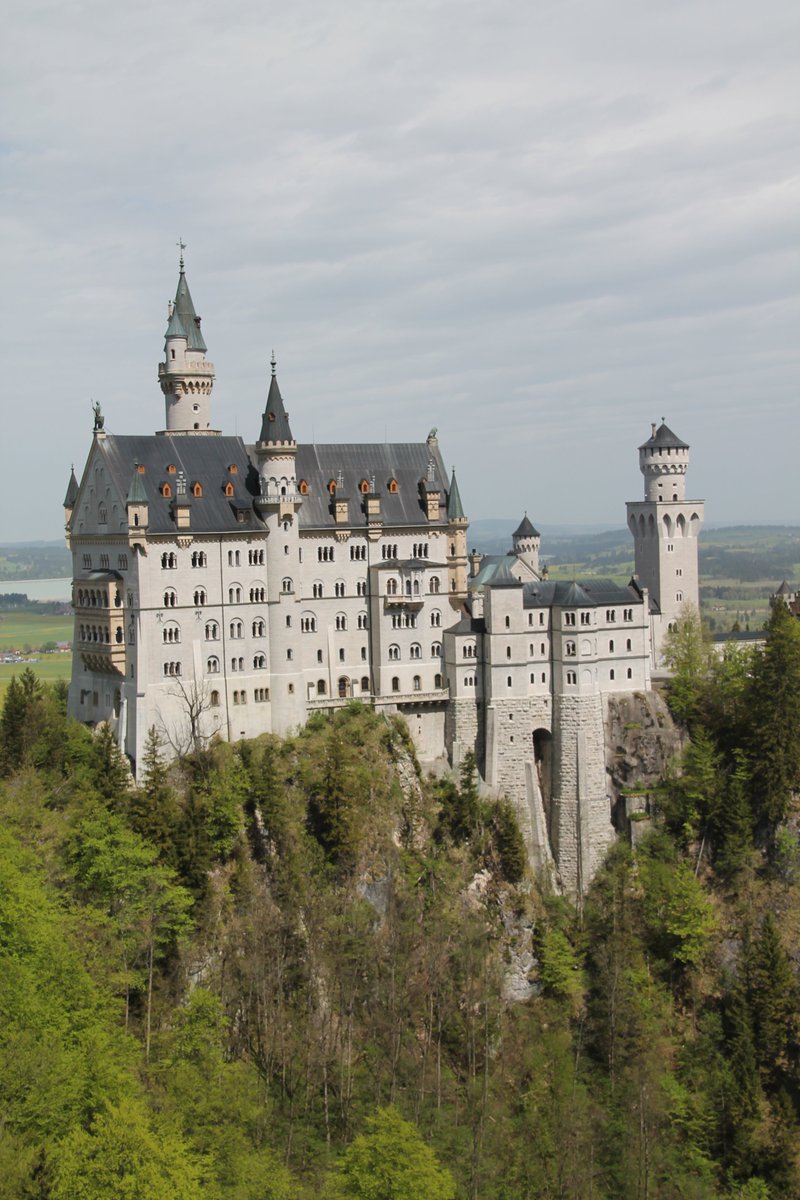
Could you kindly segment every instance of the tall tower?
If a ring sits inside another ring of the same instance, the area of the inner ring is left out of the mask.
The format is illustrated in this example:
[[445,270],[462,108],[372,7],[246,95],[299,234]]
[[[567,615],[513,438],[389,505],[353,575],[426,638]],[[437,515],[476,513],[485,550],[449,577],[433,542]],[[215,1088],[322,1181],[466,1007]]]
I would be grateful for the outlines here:
[[273,353],[270,387],[259,436],[255,449],[259,474],[260,494],[256,500],[256,506],[267,527],[266,558],[270,660],[269,664],[272,720],[272,732],[283,736],[305,723],[307,712],[303,684],[303,668],[300,652],[301,573],[299,527],[299,510],[303,500],[297,487],[296,468],[297,444],[292,434],[277,379],[275,358]]
[[467,595],[467,543],[466,539],[468,523],[461,499],[454,468],[453,468],[447,499],[448,570],[450,579],[449,596],[451,606],[456,608],[465,602]]
[[539,561],[540,535],[531,522],[526,513],[512,536],[513,542],[513,551],[517,558],[524,562],[539,577]]
[[678,438],[662,420],[661,426],[652,425],[651,437],[639,448],[639,463],[645,482],[643,501],[627,502],[628,525],[634,538],[636,575],[640,586],[648,589],[651,598],[654,658],[658,664],[664,635],[687,604],[699,609],[698,537],[704,519],[704,501],[686,500],[685,487],[689,458],[689,446]]
[[183,254],[184,246],[181,242],[178,284],[174,301],[170,303],[165,341],[165,356],[158,368],[159,383],[166,399],[166,434],[214,434],[220,432],[211,428],[210,398],[214,380],[214,365],[206,359],[206,345],[201,332],[201,319],[196,313],[186,279]]

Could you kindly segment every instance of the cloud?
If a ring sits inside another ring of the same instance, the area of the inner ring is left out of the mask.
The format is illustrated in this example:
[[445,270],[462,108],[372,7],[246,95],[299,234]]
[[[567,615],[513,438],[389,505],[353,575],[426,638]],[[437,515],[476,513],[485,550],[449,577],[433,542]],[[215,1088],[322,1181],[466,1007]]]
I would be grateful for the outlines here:
[[34,427],[39,478],[33,489],[26,455],[6,451],[0,537],[55,536],[69,461],[84,461],[90,425],[89,396],[102,401],[110,430],[158,429],[163,416],[156,376],[179,233],[188,241],[188,274],[217,372],[213,411],[224,429],[254,436],[273,345],[297,437],[322,441],[422,437],[435,421],[446,457],[457,465],[464,503],[476,518],[530,512],[539,521],[623,521],[624,501],[640,494],[635,448],[661,413],[693,447],[691,479],[715,519],[796,519],[790,489],[798,430],[796,82],[797,9],[786,0],[657,4],[630,0],[477,4],[469,0],[280,5],[246,0],[118,6],[94,0],[13,5],[4,29],[0,219],[6,287],[0,328],[7,394],[6,447],[29,444]]

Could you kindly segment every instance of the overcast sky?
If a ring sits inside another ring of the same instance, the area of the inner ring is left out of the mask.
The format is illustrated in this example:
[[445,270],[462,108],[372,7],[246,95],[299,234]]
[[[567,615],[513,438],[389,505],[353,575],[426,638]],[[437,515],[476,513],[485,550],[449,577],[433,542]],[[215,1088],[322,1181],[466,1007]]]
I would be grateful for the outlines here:
[[179,235],[187,241],[187,275],[217,375],[211,408],[215,424],[252,442],[259,428],[273,347],[294,433],[299,442],[422,440],[435,424],[446,463],[455,465],[465,506],[472,518],[530,516],[537,522],[624,524],[624,501],[642,495],[636,448],[661,416],[692,448],[688,493],[706,499],[708,521],[800,521],[798,381],[798,151],[800,8],[796,0],[458,0],[214,1],[6,0],[0,53],[3,421],[0,540],[59,537],[69,464],[82,470],[91,437],[91,398],[101,401],[110,433],[144,432],[163,427],[163,401],[157,382],[168,300],[176,290]]

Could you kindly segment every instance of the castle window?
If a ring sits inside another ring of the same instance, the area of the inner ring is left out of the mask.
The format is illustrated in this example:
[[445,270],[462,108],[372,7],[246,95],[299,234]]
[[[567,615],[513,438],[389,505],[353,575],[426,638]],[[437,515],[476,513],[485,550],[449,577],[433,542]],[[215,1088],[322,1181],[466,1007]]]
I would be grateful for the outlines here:
[[163,599],[164,607],[175,607],[177,604],[177,596],[174,589],[168,589],[164,592]]
[[224,495],[229,498],[234,496],[234,486],[229,480],[224,486]]
[[369,493],[370,489],[369,483],[366,479],[362,479],[359,485],[359,490],[362,495],[365,495]]
[[231,639],[240,639],[244,637],[244,628],[242,620],[234,620],[230,622],[229,631]]
[[293,593],[293,583],[292,579],[287,577],[282,580],[281,589],[284,594],[289,594]]
[[254,656],[253,663],[253,669],[260,670],[266,669],[266,658],[264,654],[259,653]]
[[366,581],[358,580],[356,587],[356,592],[357,596],[362,597],[366,596]]
[[212,656],[207,659],[206,668],[207,673],[212,674],[219,673],[219,660],[216,656]]
[[545,622],[545,613],[540,611],[539,616],[539,624],[540,626],[544,626]]
[[512,676],[508,675],[510,676],[507,676],[507,687],[510,688],[514,685],[513,684]]
[[395,544],[384,544],[381,549],[382,559],[387,560],[396,559],[398,556],[398,546]]
[[318,561],[323,562],[327,562],[334,561],[334,547],[330,545],[326,545],[318,547]]
[[615,643],[613,639],[612,639],[610,640],[609,641],[609,653],[614,653],[615,649]]
[[164,552],[161,557],[161,565],[162,569],[177,569],[177,555],[173,552]]
[[323,652],[320,648],[317,651],[317,661],[320,665],[323,661]]
[[397,481],[395,478],[391,478],[388,484],[388,491],[392,494],[397,494],[399,489]]
[[441,614],[440,610],[432,610],[430,618],[430,623],[431,627],[441,627]]
[[609,679],[612,681],[616,680],[615,679],[615,671],[614,669],[610,669],[609,674]]
[[317,629],[317,622],[315,614],[306,614],[301,617],[301,632],[308,633],[314,633]]
[[676,602],[680,602],[679,603],[683,601],[683,596],[682,592],[677,592],[676,595]]
[[546,652],[546,645],[543,641],[541,644],[540,642],[540,652],[542,656],[544,656]]
[[316,690],[318,695],[322,696],[326,695],[326,682],[323,678],[317,681]]
[[421,691],[421,677],[416,674],[413,678],[413,691]]
[[194,593],[194,603],[195,607],[201,607],[205,605],[207,600],[207,592],[203,589],[197,589]]
[[[86,570],[91,569],[92,565],[92,559],[90,554],[84,554],[82,557],[83,564],[83,568]],[[162,566],[164,565],[162,561]]]
[[192,568],[207,567],[207,557],[205,552],[201,551],[196,551],[192,553],[191,560],[191,564]]
[[365,693],[369,692],[369,677],[365,676],[361,678],[361,685],[360,683],[362,693]]
[[360,544],[351,544],[350,549],[350,557],[351,561],[366,561],[366,545]]
[[300,494],[304,496],[308,494],[309,490],[309,484],[304,478],[299,481],[298,489]]
[[357,621],[357,627],[359,630],[363,630],[367,629],[368,625],[368,618],[366,612],[362,612],[358,614]]
[[345,652],[343,648],[340,648],[338,652],[338,658],[340,663],[344,663],[345,659]]
[[565,626],[574,626],[576,623],[576,614],[573,612],[565,612],[564,615],[563,622]]
[[431,657],[436,658],[441,656],[442,650],[442,646],[441,642],[435,642],[431,644]]
[[432,594],[438,594],[440,591],[440,581],[438,576],[431,576],[429,583],[429,589]]
[[343,631],[347,629],[347,619],[344,613],[337,613],[335,619],[335,627],[337,631]]
[[176,358],[176,352],[174,348],[171,348],[170,353],[172,361]]
[[398,582],[394,577],[390,577],[387,581],[386,587],[387,595],[392,596],[396,596],[398,589]]
[[242,663],[243,665],[243,659],[233,657],[231,660],[231,671],[236,672],[241,669],[239,664]]
[[177,624],[172,623],[165,625],[162,629],[162,639],[163,643],[177,643],[181,641],[180,628]]
[[331,479],[327,486],[328,493],[332,496],[336,495],[337,485],[335,480]]
[[362,661],[367,661],[367,648],[364,646],[361,647],[360,656]]
[[293,683],[289,683],[287,687],[287,690],[288,694],[293,695],[295,690],[294,684]]
[[395,692],[400,692],[400,682],[399,678],[395,676],[396,677],[392,677],[391,683],[392,691]]
[[166,467],[166,472],[169,474],[175,474],[177,470],[177,466],[173,463],[169,463]]
[[573,641],[567,641],[564,645],[564,653],[566,657],[572,657],[576,656],[576,643]]
[[232,604],[241,602],[242,590],[240,586],[236,585],[232,585],[229,589],[229,603]]
[[335,583],[335,596],[339,598],[344,597],[345,593],[345,586],[344,582],[340,580]]
[[266,590],[262,587],[258,587],[256,588],[251,588],[249,594],[251,604],[252,603],[263,603],[266,599]]
[[421,646],[417,643],[413,643],[410,648],[410,659],[419,659],[422,657]]
[[248,564],[252,566],[257,565],[264,565],[264,550],[250,550],[248,553]]
[[632,679],[632,669],[628,667],[627,672],[627,677],[628,679]]
[[99,523],[103,524],[107,524],[107,512],[106,508],[101,504],[98,509],[98,519]]
[[585,611],[580,614],[581,625],[587,626],[591,624],[591,615],[589,611]]
[[192,493],[195,498],[202,497],[203,493],[202,485],[196,481],[192,485]]
[[673,552],[674,550],[674,544],[672,543],[667,543],[666,546],[666,551],[669,552]]
[[170,498],[172,494],[172,490],[168,482],[164,482],[161,488],[161,492],[162,496],[166,498]]
[[179,677],[182,673],[182,667],[181,662],[173,661],[163,663],[163,671],[165,676],[174,677]]
[[288,648],[286,652],[286,661],[293,661],[293,648]]
[[323,594],[323,586],[321,582],[315,582],[312,587],[312,592],[313,598],[317,599],[322,598]]
[[388,649],[388,654],[389,660],[395,661],[400,659],[400,647],[396,644],[391,644]]
[[220,694],[217,690],[212,690],[210,694],[210,703],[211,707],[218,707],[220,704]]
[[577,675],[575,671],[566,671],[566,683],[569,685],[575,685],[577,682]]
[[629,608],[623,609],[623,617],[624,621],[629,622],[633,621],[633,609]]
[[254,701],[262,703],[269,701],[269,688],[256,688],[254,691]]
[[109,570],[109,555],[101,552],[100,557],[100,570]]
[[511,622],[510,616],[506,614],[505,619],[505,628],[510,628]]
[[228,550],[228,566],[240,566],[240,550]]
[[606,611],[606,621],[610,623],[616,623],[616,609],[610,609]]
[[626,649],[629,653],[632,649],[632,640],[627,638],[626,643]]
[[506,656],[509,660],[512,656],[512,650],[511,646],[507,646],[506,651]]
[[434,687],[438,689],[442,687],[442,675],[439,673],[437,673],[434,678]]

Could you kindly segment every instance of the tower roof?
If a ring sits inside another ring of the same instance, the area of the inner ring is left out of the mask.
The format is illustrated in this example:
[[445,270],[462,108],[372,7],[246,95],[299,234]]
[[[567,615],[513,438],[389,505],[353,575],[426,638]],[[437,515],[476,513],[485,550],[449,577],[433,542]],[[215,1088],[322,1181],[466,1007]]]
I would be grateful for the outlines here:
[[126,500],[126,504],[143,504],[147,503],[147,495],[145,489],[142,475],[139,470],[138,463],[135,465]]
[[277,379],[275,371],[275,360],[273,354],[272,365],[272,374],[266,407],[263,415],[259,443],[280,443],[293,442],[293,438]]
[[186,278],[183,261],[181,256],[179,279],[175,297],[174,308],[168,327],[166,336],[181,336],[181,328],[187,339],[188,349],[206,352],[207,348],[200,329],[200,318],[196,313]]
[[514,539],[539,538],[540,534],[532,524],[526,513],[523,518],[518,527],[514,532],[512,536]]
[[659,447],[676,449],[689,449],[688,444],[679,439],[675,433],[668,427],[663,419],[661,424],[656,430],[655,427],[651,437],[638,448],[643,449],[650,447]]
[[453,470],[447,500],[447,515],[450,520],[462,520],[466,519],[456,479],[455,470]]
[[74,471],[72,467],[68,485],[63,504],[65,508],[74,506],[78,493],[78,485]]

